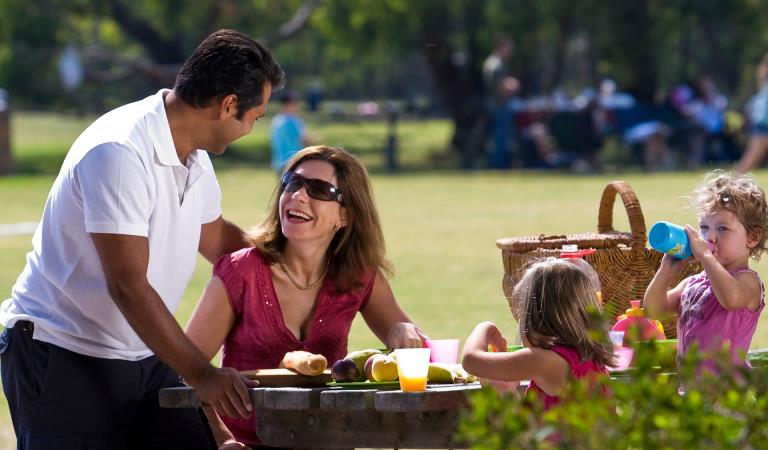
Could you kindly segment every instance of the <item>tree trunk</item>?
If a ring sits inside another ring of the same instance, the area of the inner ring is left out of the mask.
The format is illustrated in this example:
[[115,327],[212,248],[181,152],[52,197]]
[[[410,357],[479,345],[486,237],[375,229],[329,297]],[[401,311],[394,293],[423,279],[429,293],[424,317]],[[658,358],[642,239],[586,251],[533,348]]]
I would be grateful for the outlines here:
[[7,100],[3,98],[2,90],[0,90],[0,175],[9,174],[13,168],[13,161],[10,144],[10,106]]
[[471,80],[476,77],[471,76],[471,66],[468,62],[462,67],[457,66],[452,59],[452,50],[445,42],[432,39],[425,44],[427,61],[449,114],[454,124],[454,133],[451,141],[454,148],[459,153],[463,167],[471,167],[476,155],[482,153],[484,146],[486,125],[488,120],[484,104],[483,89]]
[[567,46],[572,31],[574,14],[576,7],[576,2],[566,2],[560,11],[557,18],[557,29],[555,43],[554,65],[553,74],[547,87],[547,91],[560,86],[563,80],[563,75],[565,71],[565,62],[567,55]]
[[629,89],[640,101],[653,102],[658,82],[657,78],[656,61],[651,33],[653,24],[650,17],[648,0],[639,0],[627,3],[627,11],[631,19],[620,24],[626,27],[622,37],[625,45],[624,50],[626,54],[628,67],[633,75]]

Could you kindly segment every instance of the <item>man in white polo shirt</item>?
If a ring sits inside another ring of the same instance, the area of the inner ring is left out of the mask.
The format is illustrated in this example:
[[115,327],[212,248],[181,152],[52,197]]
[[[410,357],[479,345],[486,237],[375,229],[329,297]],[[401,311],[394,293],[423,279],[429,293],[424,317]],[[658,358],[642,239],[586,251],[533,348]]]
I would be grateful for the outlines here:
[[72,145],[49,195],[25,267],[0,311],[0,323],[6,327],[0,339],[2,379],[20,449],[215,449],[210,432],[199,411],[159,408],[157,396],[160,388],[182,385],[179,376],[196,389],[202,401],[222,414],[246,417],[252,408],[244,380],[235,369],[215,368],[185,335],[173,316],[193,272],[198,251],[212,263],[221,255],[243,247],[242,230],[221,217],[220,190],[207,152],[221,154],[230,143],[250,132],[255,121],[264,115],[272,88],[281,85],[284,74],[268,50],[243,33],[223,29],[206,38],[181,68],[173,90],[163,90],[145,99],[111,111],[95,121]]

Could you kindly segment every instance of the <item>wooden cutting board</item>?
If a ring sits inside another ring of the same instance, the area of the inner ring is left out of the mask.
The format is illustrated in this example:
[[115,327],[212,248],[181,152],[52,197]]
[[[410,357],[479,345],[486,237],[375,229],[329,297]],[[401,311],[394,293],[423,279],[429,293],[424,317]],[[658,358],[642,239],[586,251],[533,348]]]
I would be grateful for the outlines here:
[[261,369],[257,370],[241,371],[244,376],[250,379],[259,381],[260,387],[301,387],[324,386],[332,380],[330,369],[325,371],[321,375],[315,376],[310,376],[304,375],[289,369],[278,368],[276,369]]

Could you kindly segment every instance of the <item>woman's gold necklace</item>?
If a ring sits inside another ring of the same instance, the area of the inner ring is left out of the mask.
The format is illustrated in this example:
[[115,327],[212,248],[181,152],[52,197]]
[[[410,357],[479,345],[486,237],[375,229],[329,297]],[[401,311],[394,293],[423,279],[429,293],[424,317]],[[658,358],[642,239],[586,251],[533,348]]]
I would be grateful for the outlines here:
[[307,290],[311,289],[315,287],[323,280],[326,275],[328,271],[328,265],[326,264],[325,270],[317,280],[311,283],[304,285],[298,282],[283,261],[279,261],[281,268],[288,278],[293,285],[300,290]]

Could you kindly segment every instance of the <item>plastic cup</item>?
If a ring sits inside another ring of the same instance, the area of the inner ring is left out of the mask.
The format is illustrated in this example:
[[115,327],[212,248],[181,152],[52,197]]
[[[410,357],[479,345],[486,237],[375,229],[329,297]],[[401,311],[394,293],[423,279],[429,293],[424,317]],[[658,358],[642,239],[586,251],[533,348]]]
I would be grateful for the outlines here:
[[625,332],[623,331],[609,331],[609,333],[610,339],[613,345],[614,349],[618,348],[623,347],[623,343]]
[[429,363],[431,350],[428,348],[409,348],[405,349],[396,349],[395,353],[401,390],[408,392],[422,392],[426,390]]
[[688,258],[692,255],[687,235],[685,231],[684,227],[665,221],[660,221],[653,225],[648,236],[648,240],[651,247],[663,253],[666,253],[678,259],[684,259]]
[[435,340],[426,340],[426,345],[431,351],[430,358],[430,362],[447,363],[456,364],[458,359],[460,339],[437,339]]
[[631,348],[625,347],[621,347],[614,350],[614,354],[616,361],[616,365],[611,369],[618,370],[624,370],[630,367],[634,356],[634,350]]

